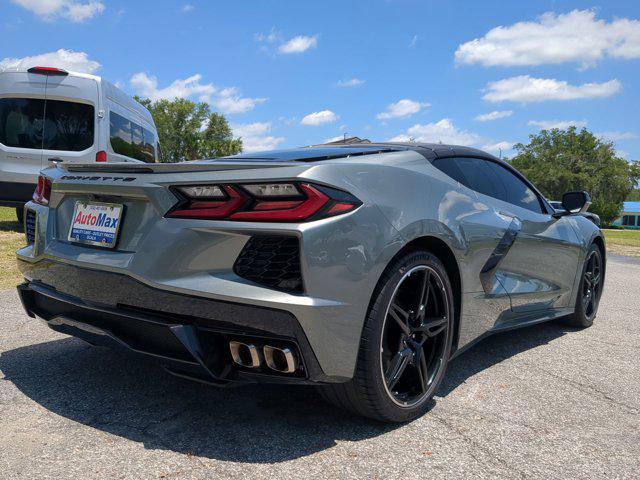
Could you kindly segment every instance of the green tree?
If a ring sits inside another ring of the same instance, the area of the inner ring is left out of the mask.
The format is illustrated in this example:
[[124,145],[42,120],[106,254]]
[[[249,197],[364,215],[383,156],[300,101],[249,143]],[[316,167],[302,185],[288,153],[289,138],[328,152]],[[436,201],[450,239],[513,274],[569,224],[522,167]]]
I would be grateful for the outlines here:
[[173,162],[223,156],[236,154],[242,152],[242,140],[234,137],[225,117],[221,114],[211,111],[209,105],[203,102],[195,103],[186,99],[176,98],[172,101],[164,99],[153,101],[136,97],[137,101],[143,105],[151,112],[157,129],[163,155],[163,162]]
[[511,161],[512,165],[528,177],[542,192],[548,199],[559,200],[565,192],[575,190],[585,190],[590,193],[593,203],[590,210],[598,214],[605,225],[610,223],[619,215],[623,202],[634,188],[640,178],[640,166],[637,162],[631,163],[617,156],[613,143],[602,140],[583,128],[579,132],[574,126],[564,130],[554,129],[541,131],[537,134],[529,136],[530,142],[526,145],[517,143],[514,147],[518,154]]
[[634,189],[629,195],[626,200],[629,201],[640,201],[640,189]]

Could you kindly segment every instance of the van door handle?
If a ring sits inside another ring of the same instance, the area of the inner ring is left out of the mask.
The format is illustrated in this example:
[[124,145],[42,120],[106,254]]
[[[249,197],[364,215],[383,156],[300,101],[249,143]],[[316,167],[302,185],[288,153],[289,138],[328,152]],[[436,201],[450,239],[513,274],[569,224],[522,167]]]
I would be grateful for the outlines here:
[[53,162],[64,162],[64,159],[57,157],[51,157],[53,158],[48,158],[48,161]]

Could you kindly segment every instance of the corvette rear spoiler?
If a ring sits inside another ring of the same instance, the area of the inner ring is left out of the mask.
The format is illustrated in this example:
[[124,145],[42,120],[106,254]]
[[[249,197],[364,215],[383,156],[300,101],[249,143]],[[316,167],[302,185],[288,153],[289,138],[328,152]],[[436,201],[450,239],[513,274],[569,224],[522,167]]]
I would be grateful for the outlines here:
[[240,161],[232,162],[192,162],[170,163],[155,163],[151,164],[137,163],[106,163],[74,164],[70,163],[64,164],[58,164],[58,167],[68,172],[126,173],[179,173],[205,171],[219,171],[242,170],[288,167],[293,165],[289,162]]

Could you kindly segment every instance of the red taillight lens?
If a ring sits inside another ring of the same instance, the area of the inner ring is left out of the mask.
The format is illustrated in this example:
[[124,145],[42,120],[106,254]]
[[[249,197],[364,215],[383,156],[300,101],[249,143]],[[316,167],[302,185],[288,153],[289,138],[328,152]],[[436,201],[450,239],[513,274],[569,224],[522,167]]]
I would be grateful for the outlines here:
[[50,67],[36,66],[28,69],[28,73],[44,75],[61,76],[67,76],[68,72],[64,70],[58,68]]
[[221,219],[236,221],[276,222],[299,222],[315,220],[346,213],[355,209],[361,205],[360,201],[352,195],[332,188],[304,183],[284,183],[278,184],[221,185],[202,185],[178,187],[174,189],[182,197],[182,201],[165,216],[175,218]]
[[107,160],[107,155],[106,151],[98,151],[96,154],[96,162],[106,162]]
[[43,175],[39,175],[37,185],[33,195],[32,200],[36,203],[43,205],[48,205],[50,198],[52,183],[50,179]]
[[171,211],[167,216],[171,217],[205,219],[223,219],[239,209],[251,199],[245,196],[240,193],[230,185],[226,185],[221,189],[226,193],[226,197],[217,200],[210,197],[203,197],[203,200],[191,197],[181,206]]

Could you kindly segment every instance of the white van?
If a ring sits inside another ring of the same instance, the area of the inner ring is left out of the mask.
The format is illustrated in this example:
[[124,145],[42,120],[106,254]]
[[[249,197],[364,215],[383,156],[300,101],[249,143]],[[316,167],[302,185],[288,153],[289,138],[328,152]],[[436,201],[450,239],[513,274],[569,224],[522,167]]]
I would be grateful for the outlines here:
[[72,72],[50,67],[34,67],[24,71],[0,71],[0,206],[16,207],[20,221],[23,204],[31,199],[36,184],[39,171],[54,162],[77,163],[106,162],[158,162],[160,153],[156,128],[152,117],[148,110],[115,86],[97,76]]

